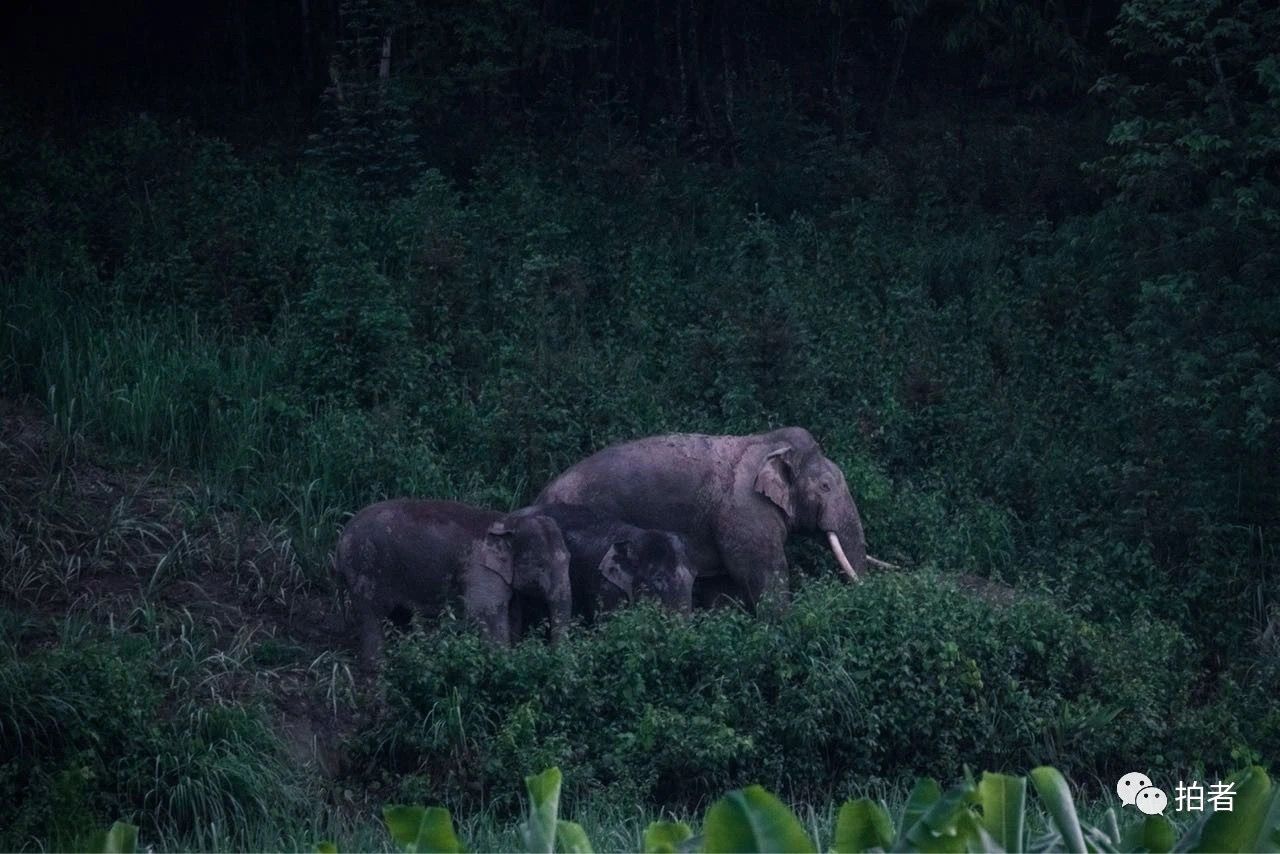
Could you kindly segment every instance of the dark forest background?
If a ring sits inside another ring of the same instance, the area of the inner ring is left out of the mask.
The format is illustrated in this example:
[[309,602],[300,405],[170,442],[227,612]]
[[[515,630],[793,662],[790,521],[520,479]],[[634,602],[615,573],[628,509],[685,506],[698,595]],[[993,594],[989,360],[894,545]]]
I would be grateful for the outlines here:
[[[1280,755],[1280,530],[1280,11],[1256,0],[914,0],[802,2],[498,0],[428,3],[399,0],[131,3],[9,3],[0,15],[0,343],[8,475],[0,483],[0,650],[0,848],[71,839],[81,826],[129,815],[168,847],[309,846],[317,834],[362,840],[359,804],[407,797],[502,813],[518,771],[559,763],[583,801],[675,808],[753,780],[819,804],[861,785],[1043,762],[1104,782],[1134,768],[1220,773]],[[778,626],[727,612],[677,625],[641,608],[552,650],[533,643],[503,657],[453,627],[410,636],[394,650],[376,702],[352,678],[328,556],[345,516],[381,496],[417,494],[516,508],[558,470],[610,442],[662,431],[752,432],[786,424],[806,425],[846,471],[875,554],[909,568],[842,589],[815,547],[792,550],[797,608]]]

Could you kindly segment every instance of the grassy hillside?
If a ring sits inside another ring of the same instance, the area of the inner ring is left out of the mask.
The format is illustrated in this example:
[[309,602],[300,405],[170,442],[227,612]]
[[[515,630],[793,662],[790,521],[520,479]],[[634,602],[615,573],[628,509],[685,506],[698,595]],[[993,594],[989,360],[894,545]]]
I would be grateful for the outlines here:
[[[1280,552],[1280,275],[1274,41],[1280,18],[1244,2],[1220,12],[1206,43],[1196,17],[1133,1],[1115,14],[1108,43],[1122,54],[1084,102],[1061,68],[1039,80],[1005,52],[1008,94],[949,87],[907,69],[900,94],[827,113],[812,96],[829,78],[814,52],[802,85],[769,84],[769,61],[727,54],[697,119],[646,112],[620,96],[558,122],[558,89],[498,122],[492,104],[517,104],[518,81],[475,83],[493,64],[402,72],[418,98],[399,103],[370,76],[360,97],[316,118],[307,144],[283,138],[231,143],[183,119],[131,111],[52,129],[11,103],[0,127],[0,657],[0,849],[72,845],[82,828],[128,817],[160,848],[299,848],[330,836],[353,848],[383,845],[372,810],[388,800],[447,802],[476,846],[507,844],[520,774],[557,763],[596,843],[626,847],[659,810],[690,814],[727,788],[758,781],[829,820],[830,804],[858,790],[898,797],[904,779],[1051,763],[1098,788],[1133,767],[1214,776],[1280,755]],[[379,497],[417,494],[515,508],[574,460],[611,442],[663,431],[752,432],[789,423],[808,427],[847,474],[874,554],[907,567],[852,588],[837,585],[818,543],[790,547],[795,608],[775,622],[723,610],[682,622],[640,608],[550,649],[536,642],[498,654],[451,620],[400,635],[378,682],[356,677],[329,554],[344,519]],[[991,21],[918,13],[918,28],[868,21],[904,57],[968,31],[955,66],[968,74]],[[566,53],[598,49],[553,28],[536,34]],[[805,38],[825,32],[818,18],[794,22]],[[1071,73],[1102,72],[1100,50]],[[519,50],[520,75],[544,71]]]
[[103,451],[79,437],[65,438],[36,410],[5,404],[0,453],[6,472],[2,553],[6,559],[0,688],[8,792],[5,845],[70,845],[111,816],[136,821],[145,843],[167,848],[306,848],[322,837],[359,850],[387,845],[377,817],[385,801],[444,802],[456,809],[466,837],[485,849],[514,846],[519,774],[555,762],[569,769],[568,805],[606,850],[633,849],[645,825],[663,809],[687,816],[728,786],[764,779],[799,804],[812,834],[826,833],[839,800],[860,792],[898,804],[911,772],[957,777],[963,764],[1018,768],[1051,761],[1082,775],[1122,766],[1127,757],[1158,749],[1165,766],[1187,767],[1219,750],[1213,728],[1228,708],[1193,709],[1196,653],[1172,624],[1096,624],[1068,616],[1052,601],[930,571],[880,576],[855,589],[822,579],[804,584],[792,613],[778,625],[728,611],[700,614],[686,623],[654,610],[637,608],[552,650],[535,639],[510,652],[495,650],[454,621],[396,642],[378,685],[359,678],[336,597],[307,578],[284,530],[208,502],[208,492],[156,469],[103,467]]

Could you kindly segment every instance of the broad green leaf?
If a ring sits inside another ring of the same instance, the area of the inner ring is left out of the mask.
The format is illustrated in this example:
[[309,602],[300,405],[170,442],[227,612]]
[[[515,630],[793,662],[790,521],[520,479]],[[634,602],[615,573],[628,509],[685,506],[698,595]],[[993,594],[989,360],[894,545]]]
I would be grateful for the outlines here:
[[972,817],[968,807],[976,800],[976,789],[971,784],[952,787],[928,808],[907,834],[907,843],[913,850],[941,854],[948,852],[963,852],[968,848],[970,831],[978,824],[966,820]]
[[1087,854],[1083,834],[1067,782],[1056,769],[1043,765],[1031,771],[1030,777],[1040,799],[1050,814],[1061,836],[1064,849],[1079,854]]
[[1271,802],[1259,827],[1259,832],[1250,850],[1261,852],[1280,852],[1280,787],[1273,786]]
[[984,773],[978,787],[980,801],[983,813],[982,824],[999,846],[1008,851],[1024,851],[1024,830],[1026,787],[1026,778],[992,773]]
[[132,854],[136,851],[137,833],[138,827],[117,820],[108,830],[95,832],[82,842],[84,851],[96,854]]
[[136,850],[138,827],[124,822],[115,821],[107,833],[106,845],[103,850],[104,854],[133,854]]
[[795,815],[773,795],[757,785],[730,792],[711,807],[704,820],[704,851],[713,854],[728,852],[813,852],[815,849]]
[[1153,815],[1140,822],[1136,822],[1127,828],[1122,836],[1121,849],[1131,852],[1153,852],[1153,854],[1165,854],[1173,850],[1176,839],[1176,832],[1171,822],[1162,815]]
[[393,839],[403,851],[419,854],[456,854],[465,850],[455,834],[449,812],[444,807],[431,807],[391,805],[383,808],[384,820]]
[[580,824],[571,821],[557,820],[556,847],[563,854],[593,854],[592,846],[584,829]]
[[678,851],[682,854],[701,854],[704,850],[704,835],[699,834],[690,837],[679,844]]
[[315,849],[315,854],[338,854],[338,850],[336,845],[334,842],[325,840],[316,844]]
[[1191,832],[1199,834],[1187,840],[1191,843],[1189,850],[1213,852],[1243,852],[1264,850],[1269,833],[1264,824],[1275,815],[1272,810],[1272,783],[1262,767],[1253,766],[1230,776],[1226,782],[1234,784],[1233,810],[1214,812],[1205,819],[1202,825]]
[[936,781],[931,778],[920,778],[909,795],[901,816],[897,836],[894,842],[894,851],[906,850],[907,836],[931,806],[941,798],[941,791]]
[[1082,824],[1082,831],[1088,850],[1100,854],[1114,854],[1117,850],[1116,844],[1106,831],[1094,825],[1088,824]]
[[1177,842],[1174,850],[1178,852],[1188,852],[1201,850],[1200,845],[1200,839],[1207,822],[1212,816],[1212,812],[1205,812],[1196,820]]
[[691,828],[684,822],[655,821],[649,824],[644,833],[643,843],[646,854],[675,854],[679,849],[681,843],[692,837]]
[[560,793],[562,778],[560,770],[556,767],[546,769],[541,774],[527,776],[525,780],[530,802],[529,814],[522,828],[522,834],[527,851],[531,854],[553,854],[555,845]]
[[466,850],[455,833],[449,811],[442,807],[430,807],[426,809],[419,835],[414,851],[424,854],[459,854]]
[[418,806],[388,805],[383,808],[384,821],[395,843],[402,849],[406,849],[416,843],[426,808]]
[[983,854],[1003,854],[1005,850],[972,811],[967,810],[960,816],[957,827],[960,833],[966,840],[966,850],[970,852],[983,852]]
[[1109,807],[1104,815],[1106,826],[1106,833],[1113,846],[1121,846],[1122,839],[1118,823],[1116,811],[1113,807]]
[[888,849],[893,843],[893,827],[890,817],[880,805],[867,798],[846,801],[838,813],[833,850],[837,854],[854,854],[875,849]]

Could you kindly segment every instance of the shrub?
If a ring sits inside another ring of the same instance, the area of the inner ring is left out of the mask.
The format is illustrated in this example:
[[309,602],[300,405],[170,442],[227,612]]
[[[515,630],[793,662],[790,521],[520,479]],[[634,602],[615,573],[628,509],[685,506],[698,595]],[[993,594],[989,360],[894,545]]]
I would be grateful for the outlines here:
[[615,795],[661,806],[688,805],[749,779],[808,798],[870,779],[896,781],[913,771],[959,775],[965,764],[999,768],[1028,766],[1051,757],[1079,773],[1103,774],[1158,754],[1172,763],[1212,758],[1178,726],[1197,664],[1193,647],[1173,627],[1145,619],[1102,626],[1071,616],[1050,602],[1024,598],[996,606],[961,591],[934,574],[882,575],[851,589],[827,581],[807,583],[787,616],[773,624],[730,610],[700,613],[685,622],[646,608],[631,609],[552,648],[532,640],[507,653],[454,626],[408,637],[392,648],[383,676],[389,710],[361,734],[359,753],[366,768],[406,776],[405,791],[429,791],[455,805],[502,794],[507,775],[557,762],[583,790],[607,786]]
[[297,353],[293,383],[306,398],[319,401],[356,402],[367,407],[403,398],[411,399],[423,367],[411,337],[412,323],[394,288],[369,261],[357,262],[335,261],[323,264],[316,272],[313,284],[302,297],[282,344]]
[[172,838],[224,833],[230,841],[269,818],[282,816],[296,802],[278,741],[254,705],[233,708],[204,704],[184,695],[181,657],[157,648],[149,636],[72,637],[56,647],[17,654],[17,638],[0,638],[0,771],[0,848],[17,850],[36,838],[74,849],[85,830],[113,817],[126,816],[141,825],[145,836]]

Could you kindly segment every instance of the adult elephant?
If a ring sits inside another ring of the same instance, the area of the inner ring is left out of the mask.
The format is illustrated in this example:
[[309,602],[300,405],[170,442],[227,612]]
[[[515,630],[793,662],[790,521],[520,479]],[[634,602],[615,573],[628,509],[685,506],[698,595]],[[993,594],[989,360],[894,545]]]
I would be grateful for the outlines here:
[[698,580],[726,574],[753,608],[764,598],[786,590],[787,564],[784,545],[791,532],[823,533],[844,575],[855,581],[869,562],[859,513],[840,468],[822,452],[820,445],[806,429],[790,427],[744,437],[673,433],[613,445],[577,463],[547,485],[538,498],[539,503],[557,502],[586,505],[602,513],[642,527],[673,531],[684,536]]

